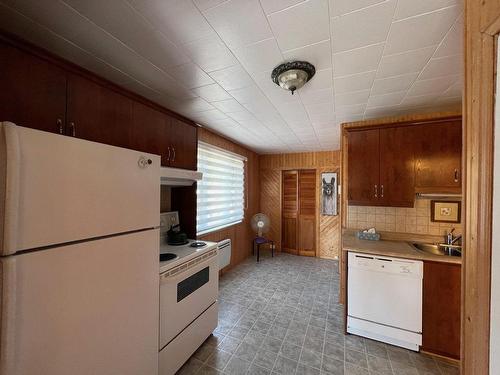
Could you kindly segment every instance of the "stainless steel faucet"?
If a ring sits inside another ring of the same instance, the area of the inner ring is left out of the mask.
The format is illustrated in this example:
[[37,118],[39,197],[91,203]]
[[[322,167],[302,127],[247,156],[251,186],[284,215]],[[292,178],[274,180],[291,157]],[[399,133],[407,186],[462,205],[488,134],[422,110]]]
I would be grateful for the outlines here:
[[450,232],[446,234],[445,239],[447,245],[454,245],[457,240],[461,239],[462,235],[454,236],[453,234],[455,230],[455,228],[452,228]]

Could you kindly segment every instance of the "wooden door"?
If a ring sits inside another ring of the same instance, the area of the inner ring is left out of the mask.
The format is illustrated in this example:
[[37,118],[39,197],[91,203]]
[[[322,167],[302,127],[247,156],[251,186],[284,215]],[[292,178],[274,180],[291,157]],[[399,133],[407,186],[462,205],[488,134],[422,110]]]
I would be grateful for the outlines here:
[[380,129],[380,176],[379,199],[384,206],[401,207],[414,207],[415,193],[414,184],[415,174],[413,148],[413,139],[408,127],[395,127]]
[[299,185],[298,194],[299,205],[298,214],[298,249],[299,255],[315,256],[316,248],[316,170],[299,170],[298,187]]
[[379,195],[380,191],[379,182],[379,129],[355,131],[349,133],[348,138],[348,200],[350,205],[380,205]]
[[127,148],[132,148],[133,144],[132,139],[133,117],[132,111],[133,105],[132,100],[116,92],[98,84],[88,79],[75,75],[71,75],[68,80],[67,126],[67,131],[69,135],[88,140]]
[[282,251],[287,252],[298,255],[297,227],[298,211],[298,171],[283,171],[282,176]]
[[193,170],[197,170],[197,128],[194,126],[181,121],[173,117],[171,118],[170,133],[170,143],[172,151],[172,155],[170,161],[170,166],[173,167]]
[[64,133],[64,128],[66,108],[66,72],[51,63],[27,53],[0,41],[0,73],[1,77],[0,104],[0,121],[10,121],[18,125],[56,133]]
[[168,166],[171,155],[171,150],[169,150],[170,135],[169,131],[170,127],[170,118],[163,113],[139,102],[133,102],[133,126],[131,132],[131,148],[136,150],[161,155],[161,166]]
[[446,121],[420,125],[413,127],[415,147],[416,168],[415,179],[415,184],[417,191],[435,193],[442,192],[459,193],[461,190],[461,164],[462,134],[461,119],[451,121]]
[[458,264],[453,264],[437,262],[424,262],[423,299],[423,315],[422,350],[432,353],[458,359],[460,358],[461,310],[461,266]]

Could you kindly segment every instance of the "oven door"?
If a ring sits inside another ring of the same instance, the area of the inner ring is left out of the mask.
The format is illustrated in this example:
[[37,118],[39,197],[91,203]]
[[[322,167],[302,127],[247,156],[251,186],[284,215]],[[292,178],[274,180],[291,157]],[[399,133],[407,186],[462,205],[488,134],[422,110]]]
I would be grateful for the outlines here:
[[217,248],[211,251],[161,274],[160,277],[160,328],[159,347],[160,351],[165,346],[216,301],[218,292],[218,265]]

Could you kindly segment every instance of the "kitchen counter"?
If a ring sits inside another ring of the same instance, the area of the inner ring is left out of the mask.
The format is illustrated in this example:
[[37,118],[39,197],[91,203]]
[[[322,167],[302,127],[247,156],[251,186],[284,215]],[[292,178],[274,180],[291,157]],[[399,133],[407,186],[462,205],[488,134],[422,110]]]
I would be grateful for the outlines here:
[[409,259],[458,264],[462,263],[461,257],[435,255],[422,252],[416,249],[408,243],[403,241],[397,241],[381,240],[377,241],[361,240],[352,235],[343,235],[342,251],[349,252],[349,251],[368,254],[385,256]]

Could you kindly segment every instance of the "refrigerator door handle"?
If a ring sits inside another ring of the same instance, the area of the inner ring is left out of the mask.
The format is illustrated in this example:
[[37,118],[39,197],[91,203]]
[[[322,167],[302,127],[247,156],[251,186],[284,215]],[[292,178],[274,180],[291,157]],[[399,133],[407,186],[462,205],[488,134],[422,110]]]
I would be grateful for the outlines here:
[[16,301],[17,290],[16,289],[17,282],[16,267],[16,257],[8,257],[0,261],[0,266],[2,270],[1,281],[3,284],[3,292],[0,299],[2,312],[0,323],[0,374],[6,374],[14,373],[14,366],[16,353],[15,348],[17,324]]
[[2,165],[0,165],[0,185],[5,186],[5,191],[0,190],[0,207],[4,205],[4,222],[0,224],[0,231],[3,231],[3,241],[0,235],[0,255],[9,255],[15,253],[17,246],[18,219],[19,203],[20,180],[21,157],[19,136],[15,125],[9,122],[0,123],[0,139],[3,143],[0,152],[5,153],[5,157]]

